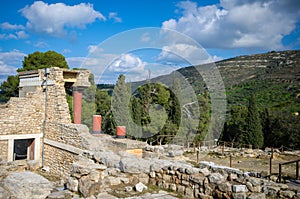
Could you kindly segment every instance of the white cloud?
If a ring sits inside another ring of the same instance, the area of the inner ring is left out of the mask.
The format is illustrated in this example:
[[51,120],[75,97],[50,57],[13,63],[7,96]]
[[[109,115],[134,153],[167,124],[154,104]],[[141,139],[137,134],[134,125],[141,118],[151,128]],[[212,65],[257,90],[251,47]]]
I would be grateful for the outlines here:
[[104,50],[103,49],[98,47],[97,45],[89,45],[88,48],[88,53],[91,54],[95,54],[102,53]]
[[216,56],[209,56],[209,54],[201,47],[196,46],[184,43],[178,43],[176,44],[169,45],[163,47],[161,52],[158,56],[157,61],[164,63],[169,63],[172,65],[189,65],[209,63],[221,60],[223,58]]
[[288,0],[284,3],[286,1],[276,0],[265,0],[261,1],[255,0],[242,1],[232,0],[221,0],[220,6],[215,5],[198,7],[196,3],[189,1],[180,2],[178,5],[182,16],[178,19],[171,19],[163,22],[162,27],[164,28],[173,29],[192,37],[202,45],[208,48],[238,48],[243,47],[247,48],[278,49],[283,48],[282,41],[283,37],[290,34],[295,28],[300,16],[300,4],[295,0]]
[[140,72],[144,71],[144,68],[146,63],[144,62],[138,57],[132,54],[122,54],[115,60],[110,64],[108,69],[113,72]]
[[15,75],[16,73],[17,68],[23,67],[22,66],[22,61],[24,60],[24,56],[26,56],[27,55],[17,50],[12,50],[14,51],[6,52],[0,52],[0,74],[3,75]]
[[17,37],[20,39],[25,39],[29,37],[29,35],[24,31],[20,31],[16,32]]
[[4,40],[14,39],[18,40],[19,39],[25,39],[29,37],[29,36],[26,32],[22,30],[23,31],[18,31],[14,33],[8,33],[0,34],[0,39],[6,39]]
[[63,51],[61,52],[65,53],[69,53],[73,52],[69,49],[63,49]]
[[67,28],[85,28],[86,25],[92,23],[98,19],[105,20],[105,18],[99,11],[95,11],[92,4],[81,3],[73,6],[69,6],[63,3],[48,4],[41,1],[35,1],[32,5],[28,5],[19,11],[23,14],[23,16],[27,18],[27,22],[26,27],[32,31],[43,34],[47,34],[53,36],[59,37],[63,36],[67,34]]
[[115,12],[110,12],[109,15],[109,19],[113,19],[115,21],[113,22],[120,23],[122,22],[122,18],[118,17],[118,14]]
[[1,24],[1,29],[6,30],[24,30],[25,28],[23,25],[11,24],[7,22],[5,22]]
[[144,42],[149,42],[151,38],[149,33],[144,33],[141,37],[141,41]]
[[50,46],[45,42],[43,41],[38,41],[38,42],[34,44],[34,46],[40,48],[45,48]]

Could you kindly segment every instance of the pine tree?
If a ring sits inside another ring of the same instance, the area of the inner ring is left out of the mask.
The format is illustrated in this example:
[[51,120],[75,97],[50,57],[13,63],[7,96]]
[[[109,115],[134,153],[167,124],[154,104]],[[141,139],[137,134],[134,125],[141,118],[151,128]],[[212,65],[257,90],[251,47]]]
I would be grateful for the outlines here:
[[248,108],[248,112],[246,122],[246,130],[244,138],[244,142],[248,144],[251,144],[256,147],[260,147],[260,149],[263,145],[264,140],[263,139],[263,134],[260,116],[259,114],[259,110],[257,106],[256,97],[253,95],[251,95],[249,102]]

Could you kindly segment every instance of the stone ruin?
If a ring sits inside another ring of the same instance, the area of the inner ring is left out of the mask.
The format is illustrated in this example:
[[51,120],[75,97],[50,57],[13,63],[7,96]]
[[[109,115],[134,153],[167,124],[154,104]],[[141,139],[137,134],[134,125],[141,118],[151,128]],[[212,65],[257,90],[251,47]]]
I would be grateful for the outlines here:
[[[58,68],[52,68],[19,73],[20,81],[20,98],[11,98],[7,104],[1,105],[0,120],[0,153],[1,159],[0,176],[0,198],[79,198],[78,192],[83,198],[118,198],[110,194],[118,194],[122,196],[134,193],[145,192],[150,185],[176,193],[176,196],[164,191],[160,191],[151,195],[147,194],[135,198],[236,198],[300,198],[300,192],[290,189],[287,185],[253,177],[246,173],[233,168],[218,166],[208,162],[202,162],[196,167],[188,163],[178,161],[171,158],[183,153],[182,149],[177,146],[170,147],[160,146],[154,147],[142,142],[125,139],[116,139],[107,135],[90,133],[86,125],[80,124],[81,116],[81,104],[82,90],[90,85],[88,81],[89,71],[85,70],[70,70]],[[74,123],[72,123],[66,98],[65,88],[73,90],[74,102]],[[39,172],[47,176],[58,176],[58,181],[50,182],[38,174],[34,174]]]

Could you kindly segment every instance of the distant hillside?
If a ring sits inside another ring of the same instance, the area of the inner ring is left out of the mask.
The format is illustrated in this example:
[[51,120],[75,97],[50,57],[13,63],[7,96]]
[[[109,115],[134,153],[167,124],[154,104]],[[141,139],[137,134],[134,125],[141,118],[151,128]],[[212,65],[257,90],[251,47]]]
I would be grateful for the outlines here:
[[[245,104],[247,101],[251,93],[255,93],[258,97],[258,101],[262,107],[281,108],[283,107],[289,109],[289,111],[300,111],[300,50],[291,50],[276,52],[274,51],[262,54],[258,54],[241,56],[220,61],[215,63],[223,79],[229,104]],[[151,82],[161,82],[168,85],[171,85],[174,77],[183,77],[193,88],[196,93],[201,93],[206,89],[206,85],[201,76],[197,70],[201,71],[210,64],[200,65],[194,67],[188,67],[182,68],[168,75],[161,76],[151,79]],[[144,81],[132,83],[134,88],[145,83]]]

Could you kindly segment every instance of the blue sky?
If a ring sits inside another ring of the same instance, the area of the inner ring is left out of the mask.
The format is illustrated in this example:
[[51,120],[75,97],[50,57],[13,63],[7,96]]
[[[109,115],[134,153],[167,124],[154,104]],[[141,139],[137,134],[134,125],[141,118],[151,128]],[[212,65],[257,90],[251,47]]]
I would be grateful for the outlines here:
[[[127,74],[129,81],[140,80],[147,77],[149,69],[152,76],[169,73],[173,70],[191,63],[215,61],[240,55],[266,52],[274,50],[300,49],[300,2],[296,0],[224,0],[216,1],[200,0],[196,1],[156,0],[145,0],[141,1],[133,0],[102,0],[80,1],[76,0],[66,1],[46,1],[12,0],[8,3],[0,6],[0,81],[5,80],[7,75],[14,75],[17,68],[22,67],[22,61],[25,56],[36,51],[44,52],[49,50],[53,50],[64,55],[70,67],[86,67],[96,74],[96,83],[114,83],[119,73]],[[178,34],[162,37],[160,29],[175,30]],[[195,48],[203,48],[207,53],[208,57],[195,54]],[[195,46],[183,42],[191,39],[200,45]],[[143,43],[131,40],[135,38]],[[149,44],[155,41],[156,45]],[[158,28],[153,30],[149,27]]]

